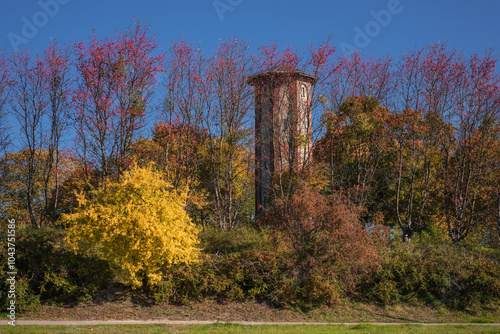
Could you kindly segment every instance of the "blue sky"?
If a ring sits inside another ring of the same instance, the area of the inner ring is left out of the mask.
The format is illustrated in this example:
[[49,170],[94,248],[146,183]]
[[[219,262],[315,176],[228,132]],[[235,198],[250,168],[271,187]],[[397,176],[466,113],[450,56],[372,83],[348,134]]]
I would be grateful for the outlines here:
[[[479,0],[475,1],[455,0],[302,0],[177,0],[173,1],[147,0],[138,1],[126,0],[25,0],[9,1],[3,0],[0,15],[0,48],[11,51],[16,47],[27,47],[33,52],[42,52],[52,38],[64,43],[76,42],[86,38],[95,31],[98,36],[110,36],[132,24],[135,19],[148,22],[161,49],[166,50],[172,42],[182,36],[195,44],[200,43],[208,55],[215,49],[219,40],[237,36],[250,41],[253,48],[276,41],[283,47],[289,46],[307,53],[309,44],[318,45],[330,36],[337,48],[349,51],[354,47],[369,55],[398,57],[403,51],[438,41],[447,41],[449,47],[455,47],[467,54],[480,53],[491,47],[498,56],[500,45],[500,0]],[[16,144],[17,136],[11,137]]]
[[337,48],[349,51],[351,47],[376,56],[389,55],[396,57],[404,50],[439,41],[447,41],[449,46],[458,48],[468,54],[476,52],[482,53],[486,48],[494,48],[497,55],[500,42],[500,1],[492,0],[475,1],[455,0],[376,0],[371,1],[353,0],[311,0],[307,1],[287,0],[186,0],[166,1],[144,0],[140,1],[54,0],[24,0],[20,1],[3,1],[0,13],[0,47],[11,51],[16,44],[40,53],[53,37],[62,42],[78,41],[92,34],[93,28],[100,36],[113,35],[116,30],[122,29],[133,23],[133,17],[149,23],[160,47],[167,48],[170,42],[181,36],[194,43],[200,42],[205,50],[209,52],[215,48],[219,40],[236,35],[251,41],[253,47],[279,40],[281,46],[289,46],[306,51],[310,43],[319,44],[330,35]]

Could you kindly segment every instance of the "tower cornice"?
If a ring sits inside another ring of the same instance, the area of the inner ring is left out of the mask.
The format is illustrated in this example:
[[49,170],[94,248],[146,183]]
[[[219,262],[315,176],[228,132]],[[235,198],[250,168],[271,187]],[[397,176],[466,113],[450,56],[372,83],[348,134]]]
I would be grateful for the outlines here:
[[255,73],[247,78],[247,84],[252,86],[256,84],[254,82],[264,80],[271,77],[283,76],[290,77],[294,79],[309,82],[314,85],[318,79],[317,77],[307,73],[286,65],[281,64],[266,70],[259,72]]

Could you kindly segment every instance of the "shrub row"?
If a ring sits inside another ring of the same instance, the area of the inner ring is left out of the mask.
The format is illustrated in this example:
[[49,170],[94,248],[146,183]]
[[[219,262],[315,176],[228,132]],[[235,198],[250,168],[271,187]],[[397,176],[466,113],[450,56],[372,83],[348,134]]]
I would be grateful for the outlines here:
[[220,256],[214,255],[207,255],[199,264],[189,266],[183,265],[173,266],[165,269],[165,278],[154,290],[153,294],[156,302],[170,302],[183,304],[208,298],[214,299],[218,301],[239,301],[250,300],[269,301],[278,306],[288,306],[309,307],[322,304],[330,304],[338,302],[341,293],[340,286],[332,275],[329,276],[315,270],[305,281],[297,285],[292,271],[285,256],[277,252],[267,251],[246,251],[238,253]]
[[[80,256],[66,250],[62,245],[63,231],[51,228],[39,229],[25,228],[19,230],[16,236],[16,267],[17,271],[16,280],[16,305],[19,311],[24,311],[34,309],[42,303],[76,303],[90,299],[112,282],[113,277],[112,272],[108,263],[93,256]],[[8,301],[7,294],[7,263],[5,243],[1,243],[0,260],[2,267],[0,274],[0,305],[3,309]]]
[[201,261],[194,265],[178,265],[164,268],[164,280],[156,286],[153,293],[154,299],[158,302],[170,302],[183,304],[208,298],[220,301],[228,300],[239,301],[249,300],[268,301],[277,306],[289,306],[310,307],[320,304],[329,304],[337,302],[341,294],[341,288],[332,275],[326,275],[317,268],[309,276],[304,282],[297,284],[291,253],[276,249],[276,243],[270,241],[273,231],[269,229],[256,229],[248,227],[242,227],[231,231],[222,231],[214,229],[208,229],[200,234],[204,254]]
[[[159,303],[164,302],[184,304],[209,298],[219,301],[243,301],[247,300],[268,301],[279,307],[294,307],[307,308],[338,303],[341,298],[348,297],[389,305],[403,302],[442,305],[452,308],[479,308],[500,303],[500,250],[483,248],[477,245],[431,244],[427,243],[413,244],[392,243],[389,247],[381,249],[381,264],[374,270],[359,268],[356,280],[341,266],[335,263],[318,263],[308,270],[308,275],[298,280],[297,264],[289,249],[277,248],[270,238],[270,230],[256,230],[249,227],[226,232],[207,230],[200,235],[205,251],[199,262],[191,265],[174,265],[163,268],[163,280],[147,294]],[[92,255],[82,256],[66,251],[62,245],[63,231],[54,229],[21,229],[16,238],[16,264],[18,272],[16,284],[16,300],[19,311],[34,309],[42,303],[76,303],[90,299],[114,284],[114,276],[109,264]],[[8,286],[6,266],[0,273],[0,293],[1,307],[6,307]],[[2,263],[7,264],[5,246],[2,242],[0,257]],[[366,268],[373,266],[367,263]]]
[[424,244],[394,243],[383,256],[383,260],[376,272],[365,277],[363,283],[358,286],[359,295],[366,299],[373,300],[386,305],[401,302],[423,302],[431,304],[444,305],[453,308],[475,308],[493,303],[500,300],[500,258],[498,250],[491,252],[484,251],[477,245],[473,246],[450,244]]

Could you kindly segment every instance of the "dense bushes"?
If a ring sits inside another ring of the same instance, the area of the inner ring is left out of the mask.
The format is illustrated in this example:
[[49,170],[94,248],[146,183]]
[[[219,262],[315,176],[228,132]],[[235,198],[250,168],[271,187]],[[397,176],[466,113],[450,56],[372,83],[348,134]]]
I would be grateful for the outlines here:
[[208,229],[200,233],[201,244],[205,251],[200,262],[192,265],[181,265],[164,267],[164,280],[155,288],[154,297],[157,302],[165,302],[184,303],[210,298],[218,300],[270,300],[277,301],[276,290],[280,286],[278,283],[286,265],[286,261],[280,253],[275,251],[269,237],[269,231],[243,226],[232,230],[222,231],[216,229]]
[[[404,244],[392,241],[388,247],[380,247],[379,257],[373,257],[368,261],[360,262],[359,244],[351,243],[348,248],[340,242],[341,234],[331,236],[330,256],[318,257],[327,260],[313,263],[301,281],[297,282],[298,268],[297,255],[290,244],[283,230],[242,227],[229,231],[208,229],[200,234],[201,244],[206,247],[200,262],[189,265],[183,264],[164,266],[162,270],[163,280],[151,291],[144,290],[146,298],[153,298],[157,303],[166,302],[183,304],[210,299],[220,302],[253,300],[270,302],[279,307],[311,308],[316,306],[336,304],[343,298],[353,298],[366,301],[372,301],[385,305],[401,303],[424,303],[432,305],[441,305],[455,309],[476,309],[497,304],[500,300],[500,250],[484,248],[478,245],[434,244],[426,242]],[[30,228],[18,230],[16,249],[18,270],[16,298],[18,309],[24,311],[36,308],[42,303],[70,304],[91,299],[100,291],[109,289],[116,281],[108,263],[93,256],[79,256],[62,248],[64,230],[47,229],[35,230]],[[1,271],[0,294],[2,303],[8,300],[5,295],[7,290],[6,270]]]
[[212,254],[216,255],[236,253],[246,251],[267,251],[275,249],[272,244],[270,238],[272,231],[269,229],[256,229],[250,226],[242,225],[235,229],[229,230],[221,230],[217,228],[207,228],[199,233],[200,241],[200,246],[206,254]]
[[[16,277],[16,305],[20,311],[30,310],[37,307],[41,302],[56,303],[73,303],[91,299],[99,291],[103,289],[112,282],[112,275],[108,263],[93,256],[80,256],[66,250],[62,245],[63,231],[49,228],[40,229],[24,228],[18,231],[16,238],[16,267],[18,273]],[[0,297],[2,309],[8,300],[6,295],[7,291],[6,270],[1,270]],[[0,260],[2,264],[7,264],[5,249],[1,249]]]
[[184,303],[194,301],[199,301],[205,298],[211,298],[219,301],[228,300],[243,300],[254,299],[261,300],[266,299],[273,300],[279,279],[282,274],[284,262],[282,257],[276,252],[266,252],[249,251],[233,254],[220,256],[214,255],[205,256],[202,263],[190,266],[180,265],[171,267],[166,271],[164,281],[157,287],[154,295],[157,302],[166,301],[178,303]]
[[253,300],[270,302],[278,306],[310,306],[322,304],[330,304],[337,301],[340,297],[339,288],[333,275],[315,270],[298,287],[294,281],[294,268],[288,254],[277,247],[276,242],[277,235],[270,229],[256,229],[248,227],[241,227],[230,231],[208,230],[200,234],[201,244],[206,247],[201,262],[190,266],[184,265],[165,267],[164,274],[164,280],[154,289],[154,299],[158,302],[171,302],[183,304],[208,298],[220,301],[230,300],[234,301]]
[[[351,292],[361,277],[375,269],[380,261],[378,253],[379,243],[377,237],[372,236],[364,229],[359,217],[362,210],[350,204],[338,194],[322,195],[305,184],[301,184],[297,192],[289,200],[283,199],[278,199],[271,209],[266,212],[262,219],[263,223],[274,227],[276,240],[283,252],[288,258],[290,274],[293,278],[292,291],[302,291],[312,284],[316,289],[316,285],[327,285],[326,291],[335,290],[337,295]],[[306,299],[315,294],[312,290],[302,294]],[[314,304],[317,297],[309,301]]]
[[332,275],[329,276],[319,272],[312,272],[299,287],[295,285],[294,278],[286,257],[277,252],[267,251],[246,251],[239,253],[219,256],[213,255],[206,256],[202,263],[190,266],[182,265],[170,267],[166,271],[164,280],[155,288],[154,297],[156,302],[170,302],[184,304],[189,302],[200,301],[206,298],[222,301],[237,301],[252,300],[272,302],[275,306],[290,306],[309,307],[338,302],[340,295],[340,289]]
[[155,300],[183,303],[204,298],[214,298],[218,300],[245,300],[250,299],[267,300],[278,306],[294,306],[305,308],[338,303],[341,297],[351,293],[362,277],[376,269],[379,259],[377,242],[363,229],[359,219],[359,209],[346,204],[339,196],[322,196],[303,185],[299,196],[293,196],[289,201],[277,200],[275,204],[261,219],[262,230],[258,231],[247,227],[229,231],[208,230],[201,234],[201,242],[206,253],[199,265],[166,267],[165,272],[165,280],[156,288]]
[[382,263],[378,270],[371,275],[365,277],[364,281],[358,288],[360,296],[385,304],[394,304],[400,302],[423,302],[455,308],[473,308],[500,300],[500,253],[481,250],[479,246],[472,247],[465,245],[443,244],[402,244],[398,243],[392,245],[388,251],[384,254]]
[[[448,243],[431,243],[427,241],[411,243],[399,243],[394,240],[387,241],[388,245],[379,248],[370,237],[360,237],[359,242],[372,242],[372,250],[378,250],[378,255],[359,253],[368,246],[352,243],[342,243],[342,234],[337,231],[328,239],[323,234],[324,242],[330,241],[329,250],[316,258],[324,261],[300,263],[292,245],[297,246],[297,240],[291,245],[291,240],[284,230],[268,229],[262,232],[248,228],[219,232],[212,230],[201,234],[202,244],[208,246],[202,262],[192,266],[177,266],[166,268],[164,279],[154,292],[156,302],[186,303],[209,298],[220,301],[267,300],[277,306],[306,308],[334,304],[345,298],[376,302],[385,305],[401,303],[423,303],[436,306],[440,305],[455,309],[476,309],[493,305],[500,300],[500,253],[498,249],[483,248],[479,245],[460,245]],[[298,281],[299,272],[305,265],[309,266],[305,275]],[[340,224],[346,215],[335,221],[336,215],[330,212],[329,218]],[[317,246],[321,247],[321,240],[317,240]]]
[[[292,196],[289,201],[278,201],[262,218],[260,228],[243,225],[231,230],[207,228],[199,234],[201,248],[200,261],[189,264],[164,264],[161,268],[162,280],[151,290],[144,288],[145,297],[160,303],[165,302],[183,304],[210,299],[218,301],[267,301],[279,307],[297,307],[303,309],[339,303],[342,298],[353,298],[387,305],[401,303],[422,303],[444,306],[455,309],[476,309],[500,302],[500,251],[477,244],[454,244],[427,238],[415,239],[413,243],[402,243],[378,237],[373,227],[368,233],[359,221],[359,209],[347,204],[338,196],[320,195],[303,186],[299,196]],[[64,242],[65,230],[48,228],[38,229],[20,227],[16,237],[17,295],[16,300],[19,311],[34,309],[42,303],[76,303],[94,298],[99,291],[106,290],[119,281],[109,263],[92,254],[80,255],[67,251]],[[7,291],[6,270],[1,268],[0,296],[3,304],[8,300],[5,295]],[[3,248],[1,262],[7,263]]]
[[189,263],[197,261],[199,250],[196,246],[198,242],[198,230],[192,222],[185,209],[187,197],[185,191],[172,189],[172,185],[150,165],[141,169],[137,164],[125,171],[118,181],[106,180],[104,186],[93,191],[89,194],[81,193],[77,196],[79,207],[72,213],[63,215],[60,222],[66,229],[66,241],[68,248],[80,254],[94,252],[117,269],[117,276],[121,282],[135,288],[147,285],[153,286],[160,280],[159,269],[162,265],[183,262]]

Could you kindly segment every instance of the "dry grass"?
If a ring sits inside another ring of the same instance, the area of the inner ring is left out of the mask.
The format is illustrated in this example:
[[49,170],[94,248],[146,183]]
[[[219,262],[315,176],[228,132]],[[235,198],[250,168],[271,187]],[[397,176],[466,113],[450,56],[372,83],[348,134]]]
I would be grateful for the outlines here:
[[473,312],[467,311],[452,311],[442,307],[438,307],[407,305],[398,305],[390,307],[384,307],[373,304],[357,303],[350,301],[345,301],[338,305],[330,307],[321,307],[307,312],[296,310],[275,308],[269,303],[248,302],[240,303],[207,301],[188,305],[154,304],[142,299],[128,295],[122,296],[116,300],[97,303],[91,302],[74,306],[44,306],[39,310],[21,315],[21,319],[60,320],[152,320],[157,319],[180,320],[217,320],[223,322],[239,321],[290,322],[409,322],[417,323],[446,322],[452,323],[461,322],[500,322],[500,311],[498,307],[487,310]]

